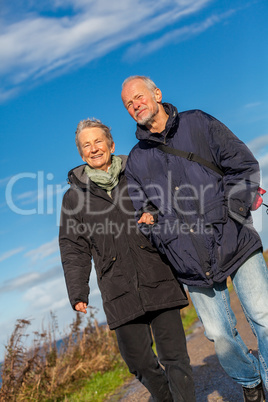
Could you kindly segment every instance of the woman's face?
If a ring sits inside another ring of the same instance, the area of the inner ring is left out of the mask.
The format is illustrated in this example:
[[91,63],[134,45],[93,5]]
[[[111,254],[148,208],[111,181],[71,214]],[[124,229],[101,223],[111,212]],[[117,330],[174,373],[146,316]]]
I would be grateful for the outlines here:
[[82,153],[82,157],[83,161],[87,163],[91,168],[103,170],[107,172],[111,164],[111,153],[113,153],[115,148],[114,142],[110,145],[108,140],[101,128],[97,127],[91,128],[86,128],[81,131],[78,138],[80,147]]

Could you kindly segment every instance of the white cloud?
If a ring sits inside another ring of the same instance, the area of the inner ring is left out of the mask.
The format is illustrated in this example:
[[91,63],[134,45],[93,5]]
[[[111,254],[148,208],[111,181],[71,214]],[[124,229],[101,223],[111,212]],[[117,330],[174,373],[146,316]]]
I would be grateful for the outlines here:
[[[17,318],[29,319],[32,322],[26,332],[29,336],[24,341],[24,346],[30,345],[33,339],[33,335],[35,331],[41,332],[43,328],[49,328],[50,322],[50,312],[56,315],[56,319],[59,326],[59,332],[55,335],[63,337],[69,332],[68,328],[72,320],[75,319],[75,314],[69,302],[63,277],[59,278],[53,278],[45,282],[40,280],[39,284],[33,285],[28,284],[26,291],[21,297],[19,307],[22,307],[22,310],[17,307],[15,312],[10,312],[9,317],[4,320],[1,324],[5,331],[0,331],[0,362],[3,358],[4,354],[4,345],[6,345],[11,334],[14,329],[15,323]],[[94,291],[94,299],[93,306],[99,309],[95,316],[99,322],[105,322],[105,315],[102,308],[101,299],[97,297],[97,292]],[[8,306],[12,304],[12,294],[9,293],[2,296],[5,301],[9,300]],[[89,314],[81,316],[87,318]]]
[[[40,282],[38,285],[30,287],[28,289],[23,296],[23,301],[28,303],[32,308],[32,312],[38,310],[42,314],[46,313],[46,312],[58,310],[65,307],[71,310],[72,309],[67,294],[66,286],[63,277],[61,277],[42,283]],[[93,305],[99,309],[102,309],[102,305],[100,292],[98,288],[95,288],[90,295],[90,300],[89,305]]]
[[9,306],[9,314],[1,324],[5,330],[0,332],[0,362],[3,358],[4,352],[4,345],[6,345],[11,334],[14,329],[15,325],[17,319],[26,319],[31,321],[31,325],[26,330],[27,337],[24,339],[23,343],[25,347],[30,347],[34,336],[35,331],[39,332],[50,327],[50,312],[56,314],[57,320],[60,329],[65,328],[75,316],[69,303],[63,277],[59,278],[55,278],[46,282],[43,281],[32,287],[29,280],[28,286],[25,288],[26,292],[18,297],[19,305],[16,304],[15,309],[12,310],[10,306],[14,304],[14,299],[12,294],[10,293],[3,295],[2,299],[5,300],[5,305]]
[[2,187],[6,186],[6,185],[8,182],[12,177],[13,176],[10,176],[0,179],[0,187]]
[[265,206],[261,206],[257,211],[252,212],[252,215],[255,229],[256,229],[260,236],[263,244],[264,250],[268,250],[268,228],[267,221],[268,217],[266,211],[267,208]]
[[28,191],[17,195],[17,199],[23,199],[21,200],[28,198],[36,198],[36,191]]
[[255,138],[247,144],[247,145],[252,152],[257,156],[258,156],[258,154],[263,152],[263,150],[264,150],[268,151],[268,134],[261,136]]
[[267,173],[268,163],[268,154],[266,154],[262,156],[258,159],[259,161],[259,163],[262,169],[262,170],[266,170]]
[[[267,208],[265,206],[261,206],[254,214],[253,212],[254,225],[259,232],[263,243],[264,249],[268,249],[268,227],[267,223],[268,219],[268,216],[266,212]],[[261,157],[257,158],[259,162],[260,166],[262,179],[261,182],[261,187],[265,189],[267,192],[263,197],[263,202],[268,205],[268,151],[266,148],[266,154],[262,155]],[[258,137],[263,140],[265,136],[264,137]],[[267,148],[267,138],[266,140],[266,145],[264,141],[265,144]]]
[[59,251],[58,238],[56,238],[51,241],[44,244],[37,248],[26,253],[25,256],[30,258],[34,262],[38,260],[43,259]]
[[19,88],[3,89],[0,88],[0,103],[4,103],[7,100],[14,97],[19,94]]
[[138,43],[131,47],[126,53],[125,58],[127,59],[131,59],[144,56],[156,51],[157,50],[164,47],[166,44],[175,43],[179,42],[184,41],[205,31],[214,25],[220,22],[224,19],[230,16],[234,11],[230,11],[220,16],[214,15],[199,23],[192,24],[172,31],[166,34],[155,40],[153,40],[147,43]]
[[262,103],[260,102],[253,102],[248,104],[247,104],[244,106],[246,109],[259,107]]
[[65,284],[63,278],[61,277],[47,282],[41,283],[28,289],[23,296],[23,300],[27,302],[32,306],[34,310],[40,309],[42,313],[67,305],[69,301],[67,296]]
[[0,262],[1,262],[23,251],[25,249],[22,247],[18,247],[20,248],[13,249],[6,252],[0,255]]
[[[261,176],[261,187],[265,189],[267,192],[263,197],[264,204],[268,204],[268,134],[266,134],[255,138],[251,141],[247,143],[247,145],[254,155],[258,161],[260,166]],[[258,210],[253,212],[252,214],[254,222],[254,226],[259,233],[261,237],[263,243],[264,249],[268,249],[268,227],[267,223],[268,217],[266,211],[267,207],[261,206]]]
[[[44,177],[41,172],[37,174],[33,173],[26,173],[23,178],[24,173],[13,176],[7,182],[5,197],[7,202],[0,204],[0,208],[6,206],[14,212],[24,215],[44,212],[45,204],[47,207],[46,213],[51,213],[51,208],[55,207],[53,199],[56,197],[56,202],[61,201],[63,193],[69,188],[69,185],[65,183],[57,184],[49,184],[49,186],[45,186]],[[30,174],[33,175],[32,179],[36,179],[31,184],[35,187],[37,187],[37,189],[26,191],[19,193],[15,193],[18,191],[15,186],[21,180],[25,178],[28,179]],[[30,209],[24,209],[23,205],[34,204],[36,208]],[[3,179],[3,185],[5,182]],[[1,188],[1,181],[0,186]]]
[[99,295],[101,294],[99,288],[97,288],[93,289],[93,290],[90,294],[91,298],[93,298],[97,296],[101,296]]
[[[260,166],[261,174],[261,185],[265,190],[266,188],[267,193],[264,197],[265,199],[265,203],[268,204],[268,135],[265,135],[257,137],[254,140],[250,141],[247,145],[254,155],[258,161]],[[266,216],[264,221],[267,220],[267,216]]]
[[[1,98],[5,99],[12,94],[13,88],[27,83],[27,85],[45,76],[61,72],[85,64],[94,59],[103,55],[124,44],[158,31],[178,21],[203,9],[211,0],[172,0],[160,1],[146,0],[133,2],[129,0],[118,0],[113,3],[109,0],[89,1],[70,1],[66,3],[60,0],[51,1],[44,6],[25,1],[20,3],[21,14],[16,13],[16,7],[11,0],[10,6],[6,5],[5,18],[2,17],[2,28],[0,38],[0,73],[5,79],[7,86],[3,88]],[[62,8],[60,13],[58,8]]]
[[8,280],[1,283],[0,290],[0,294],[7,293],[14,291],[23,291],[35,286],[42,284],[54,278],[61,277],[62,282],[64,282],[63,277],[63,272],[61,266],[57,266],[45,272],[40,272],[34,271]]

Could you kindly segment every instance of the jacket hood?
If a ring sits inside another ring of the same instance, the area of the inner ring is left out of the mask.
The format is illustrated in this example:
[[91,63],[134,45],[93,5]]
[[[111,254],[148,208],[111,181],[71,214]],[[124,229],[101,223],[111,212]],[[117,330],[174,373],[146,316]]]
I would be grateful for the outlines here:
[[[71,184],[76,184],[85,186],[88,185],[88,184],[90,180],[84,170],[87,164],[83,164],[71,169],[68,173],[68,183]],[[122,173],[125,169],[126,164],[127,160],[127,156],[125,155],[116,155],[122,159],[122,167],[121,171]]]
[[162,143],[165,142],[165,138],[168,134],[168,136],[172,136],[174,135],[179,124],[179,115],[177,110],[176,107],[171,104],[167,103],[163,103],[163,106],[166,112],[169,116],[167,121],[166,126],[164,131],[160,133],[153,133],[144,125],[137,124],[136,136],[138,140],[146,140],[160,142]]

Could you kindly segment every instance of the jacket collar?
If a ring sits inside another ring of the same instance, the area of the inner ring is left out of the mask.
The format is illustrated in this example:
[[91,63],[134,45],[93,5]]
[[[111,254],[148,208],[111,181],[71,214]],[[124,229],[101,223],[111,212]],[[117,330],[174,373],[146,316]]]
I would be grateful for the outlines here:
[[160,133],[153,133],[143,125],[137,124],[136,136],[138,140],[143,140],[154,141],[163,143],[165,140],[166,136],[173,136],[179,124],[179,115],[177,110],[176,107],[171,104],[167,103],[163,103],[163,106],[166,112],[169,116],[166,125],[165,130]]
[[[89,183],[92,184],[92,183],[87,175],[84,170],[86,164],[82,164],[82,165],[76,167],[72,169],[68,172],[68,183],[76,185],[82,188],[88,187]],[[122,160],[122,167],[121,171],[122,173],[125,169],[126,164],[127,160],[127,156],[125,155],[118,155]]]

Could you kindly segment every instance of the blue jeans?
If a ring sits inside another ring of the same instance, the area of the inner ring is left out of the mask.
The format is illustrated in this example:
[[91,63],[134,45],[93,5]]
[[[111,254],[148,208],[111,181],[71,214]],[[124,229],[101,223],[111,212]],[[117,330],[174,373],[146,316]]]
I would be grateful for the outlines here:
[[236,328],[236,319],[230,305],[230,301],[229,292],[226,285],[226,281],[222,283],[215,283],[213,288],[205,288],[190,286],[188,288],[190,295],[200,320],[204,326],[206,337],[215,343],[215,350],[221,365],[228,375],[238,383],[249,388],[252,388],[259,384],[262,378],[265,387],[268,391],[268,270],[263,257],[262,253],[259,251],[251,255],[241,267],[231,276],[234,288],[240,300],[243,310],[252,330],[258,341],[258,359],[251,354],[240,336]]

